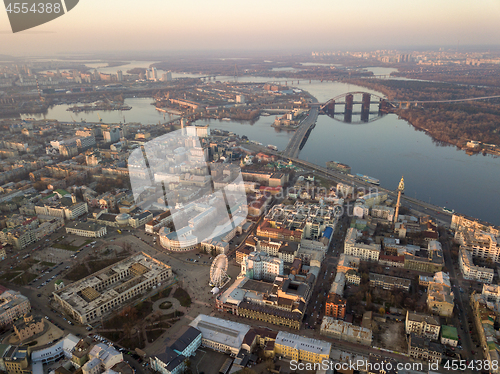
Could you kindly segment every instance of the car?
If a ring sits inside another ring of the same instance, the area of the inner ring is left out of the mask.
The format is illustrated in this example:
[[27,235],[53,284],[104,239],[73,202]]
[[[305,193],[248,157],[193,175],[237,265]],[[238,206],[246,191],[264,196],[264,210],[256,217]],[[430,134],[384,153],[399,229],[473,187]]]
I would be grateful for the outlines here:
[[38,296],[36,297],[41,297],[41,293],[40,293],[36,295]]

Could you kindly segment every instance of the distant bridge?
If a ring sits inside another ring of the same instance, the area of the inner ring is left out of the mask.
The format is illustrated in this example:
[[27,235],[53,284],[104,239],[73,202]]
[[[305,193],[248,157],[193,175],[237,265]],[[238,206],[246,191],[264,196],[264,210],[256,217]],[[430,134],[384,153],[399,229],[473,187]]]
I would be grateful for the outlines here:
[[[395,106],[385,98],[377,94],[359,91],[354,91],[338,95],[324,103],[318,104],[319,109],[331,117],[338,120],[349,123],[363,123],[370,122],[377,119],[382,115],[386,113]],[[361,109],[355,109],[354,105],[361,105]],[[353,116],[360,119],[353,120]],[[374,110],[373,106],[376,106],[376,110]]]
[[[453,103],[479,101],[500,98],[500,95],[487,96],[458,99],[436,100],[389,100],[377,94],[359,91],[351,92],[340,94],[324,103],[312,103],[311,107],[317,106],[321,111],[335,119],[350,123],[363,123],[370,122],[379,118],[393,109],[399,108],[402,109],[408,109],[412,107],[426,104]],[[354,109],[354,105],[361,105],[361,109]],[[374,111],[373,105],[378,105],[378,111]],[[353,117],[360,117],[360,120],[354,119],[353,121]]]

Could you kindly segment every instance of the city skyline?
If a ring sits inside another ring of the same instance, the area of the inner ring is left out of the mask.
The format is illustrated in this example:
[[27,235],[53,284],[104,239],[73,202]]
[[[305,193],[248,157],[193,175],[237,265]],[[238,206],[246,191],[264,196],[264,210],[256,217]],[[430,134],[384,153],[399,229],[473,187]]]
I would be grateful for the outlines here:
[[500,31],[497,16],[500,12],[500,4],[492,0],[482,2],[481,7],[464,0],[435,2],[403,3],[392,0],[381,2],[358,1],[354,5],[349,3],[335,4],[322,0],[306,5],[297,1],[253,2],[251,6],[219,0],[203,4],[192,1],[169,4],[154,0],[139,9],[132,1],[119,2],[111,0],[103,4],[92,1],[81,2],[73,11],[48,23],[23,32],[12,34],[6,12],[0,12],[0,42],[2,46],[2,54],[18,56],[35,55],[48,55],[58,53],[91,53],[121,51],[161,51],[270,50],[342,49],[349,48],[357,49],[432,46],[497,46],[496,36]]

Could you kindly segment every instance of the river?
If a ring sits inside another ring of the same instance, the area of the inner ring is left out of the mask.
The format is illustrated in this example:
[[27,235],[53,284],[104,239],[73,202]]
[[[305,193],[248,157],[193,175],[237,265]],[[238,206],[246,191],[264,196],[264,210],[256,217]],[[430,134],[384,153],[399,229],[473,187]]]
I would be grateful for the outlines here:
[[[389,114],[376,121],[364,124],[347,124],[325,116],[319,116],[317,123],[299,157],[325,167],[325,161],[333,160],[345,163],[352,167],[352,172],[364,174],[380,179],[381,186],[395,190],[402,175],[405,179],[405,195],[441,206],[445,206],[458,212],[500,225],[499,203],[500,199],[500,158],[489,155],[469,155],[453,146],[444,146],[436,142],[427,134],[417,130],[407,122],[399,119],[395,114]],[[208,122],[212,128],[227,130],[263,143],[276,145],[280,150],[284,149],[293,133],[276,130],[270,126],[274,120],[274,116],[262,116],[255,123],[213,120],[199,122]],[[164,119],[163,114],[156,111],[151,104],[152,99],[134,98],[125,100],[126,104],[133,107],[131,111],[117,112],[99,112],[103,122],[121,122],[125,116],[127,122],[156,123]],[[361,87],[338,82],[305,81],[294,81],[294,86],[309,92],[321,102],[343,93],[355,91],[376,92]],[[98,121],[97,112],[72,114],[66,110],[66,104],[50,108],[44,118],[72,121],[71,115],[77,119],[83,118],[89,121]],[[264,82],[274,80],[267,77],[244,77],[238,81]],[[388,74],[390,70],[378,68],[369,68],[376,74]],[[233,77],[217,77],[221,80],[233,80]],[[37,117],[31,115],[22,117]]]

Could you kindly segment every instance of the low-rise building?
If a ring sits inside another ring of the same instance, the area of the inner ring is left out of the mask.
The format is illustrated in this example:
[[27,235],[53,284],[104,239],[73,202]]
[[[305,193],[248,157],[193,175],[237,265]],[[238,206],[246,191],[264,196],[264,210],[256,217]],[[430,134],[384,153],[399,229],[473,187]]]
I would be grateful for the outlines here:
[[245,336],[250,329],[250,326],[235,322],[202,314],[199,314],[189,325],[202,333],[201,345],[223,353],[228,353],[233,356],[236,356],[241,348]]
[[40,364],[49,364],[54,362],[62,358],[71,359],[75,348],[80,341],[84,341],[71,334],[69,334],[60,340],[50,345],[44,345],[40,350],[37,346],[31,353],[31,360],[33,365]]
[[420,337],[412,333],[410,336],[408,346],[408,353],[411,358],[416,359],[422,361],[426,361],[434,363],[440,363],[442,358],[443,352],[443,348],[441,344],[432,341],[426,338]]
[[254,251],[254,248],[248,246],[244,246],[237,249],[236,254],[236,260],[237,264],[242,264],[244,258]]
[[454,295],[451,286],[449,275],[443,272],[437,272],[429,283],[427,293],[427,305],[430,311],[441,316],[449,317],[453,315],[454,301]]
[[407,291],[409,291],[411,284],[411,280],[409,279],[396,277],[373,273],[369,273],[369,279],[371,287],[380,287],[387,290],[400,289]]
[[358,240],[358,230],[355,228],[349,228],[347,232],[344,244],[344,253],[349,256],[354,256],[366,261],[378,261],[380,256],[381,248],[380,244],[371,243],[373,244],[367,244],[363,243]]
[[19,292],[11,290],[8,290],[0,286],[0,292],[2,292],[0,295],[0,326],[11,324],[15,320],[29,312],[31,308],[30,302],[28,298],[24,296]]
[[171,267],[146,254],[142,251],[104,269],[69,285],[53,293],[55,302],[59,304],[63,309],[77,321],[84,324],[97,319],[106,314],[116,310],[127,301],[167,282],[172,278],[172,271]]
[[100,343],[93,346],[88,355],[89,359],[82,367],[83,374],[92,374],[96,373],[96,368],[98,369],[97,373],[101,373],[101,367],[105,371],[109,370],[115,365],[123,361],[123,354],[110,345],[111,346],[106,345],[102,343]]
[[188,326],[184,326],[176,336],[165,339],[165,345],[163,351],[150,357],[151,370],[152,369],[162,374],[180,374],[184,372],[186,368],[186,360],[195,354],[196,350],[200,347],[202,340],[202,333],[194,327]]
[[343,340],[353,343],[361,344],[371,346],[372,342],[372,330],[370,329],[359,326],[354,326],[352,323],[340,320],[335,319],[332,317],[325,316],[323,319],[320,330],[320,334],[332,337],[336,339]]
[[458,338],[458,333],[457,328],[453,326],[443,325],[441,329],[441,338],[440,340],[442,345],[448,345],[453,347],[457,347],[459,339]]
[[327,342],[296,335],[283,331],[279,331],[276,338],[275,345],[275,354],[291,360],[311,362],[314,363],[320,363],[324,360],[328,360],[331,352],[331,344]]
[[38,316],[34,316],[30,313],[26,313],[22,319],[18,319],[14,324],[14,331],[19,340],[23,342],[32,337],[42,332],[44,328],[44,322],[42,318]]
[[483,294],[489,302],[490,301],[497,303],[500,301],[500,285],[494,284],[483,284],[482,292],[482,296]]
[[4,354],[3,359],[7,374],[28,374],[32,373],[30,362],[30,352],[28,346],[13,346],[12,344]]
[[104,225],[99,225],[95,223],[91,222],[87,223],[79,222],[72,222],[67,224],[65,228],[67,233],[75,234],[79,236],[97,238],[105,236],[107,233],[107,227]]
[[434,316],[420,313],[412,312],[407,311],[405,323],[405,330],[407,335],[413,333],[419,336],[427,338],[434,340],[438,339],[441,326],[438,319]]
[[349,284],[360,285],[361,279],[361,277],[358,271],[353,269],[350,269],[345,273],[346,281]]

